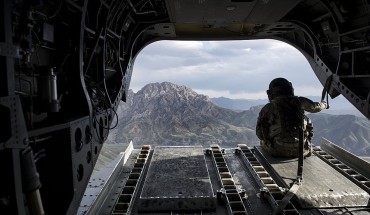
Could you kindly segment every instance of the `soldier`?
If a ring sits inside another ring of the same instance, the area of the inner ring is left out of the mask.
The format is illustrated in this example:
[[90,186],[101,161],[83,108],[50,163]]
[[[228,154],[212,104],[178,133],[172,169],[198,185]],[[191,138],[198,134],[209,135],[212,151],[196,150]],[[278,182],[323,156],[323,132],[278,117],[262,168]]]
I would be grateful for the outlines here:
[[307,157],[311,155],[311,139],[313,135],[312,124],[309,118],[303,114],[305,110],[312,113],[320,111],[328,107],[325,101],[315,102],[307,98],[294,96],[294,90],[291,82],[283,78],[277,78],[272,80],[267,91],[267,94],[270,102],[261,109],[257,122],[256,133],[261,142],[262,148],[272,155],[282,157],[298,157],[299,138],[299,134],[303,125],[304,137],[304,156]]

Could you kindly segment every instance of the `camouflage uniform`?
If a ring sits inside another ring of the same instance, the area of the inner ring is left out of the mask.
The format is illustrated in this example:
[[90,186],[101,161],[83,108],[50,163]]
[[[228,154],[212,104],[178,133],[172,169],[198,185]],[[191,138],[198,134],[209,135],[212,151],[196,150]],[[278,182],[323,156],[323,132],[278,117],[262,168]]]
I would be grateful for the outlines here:
[[[313,135],[313,129],[312,124],[308,118],[304,115],[304,111],[312,112],[312,113],[321,111],[327,107],[326,102],[314,102],[306,97],[288,96],[280,96],[271,100],[271,102],[265,105],[260,112],[257,122],[256,133],[261,142],[262,148],[274,156],[289,157],[298,157],[299,132],[301,131],[298,128],[290,134],[282,135],[282,123],[287,123],[295,117],[300,117],[293,120],[297,121],[298,118],[299,127],[302,124],[302,115],[304,118],[304,123],[303,127],[304,131],[305,152],[305,156],[309,156],[311,152],[311,139]],[[279,108],[287,111],[290,118],[283,120],[279,120]],[[277,108],[278,103],[284,107]],[[286,136],[290,136],[292,138],[286,138]]]

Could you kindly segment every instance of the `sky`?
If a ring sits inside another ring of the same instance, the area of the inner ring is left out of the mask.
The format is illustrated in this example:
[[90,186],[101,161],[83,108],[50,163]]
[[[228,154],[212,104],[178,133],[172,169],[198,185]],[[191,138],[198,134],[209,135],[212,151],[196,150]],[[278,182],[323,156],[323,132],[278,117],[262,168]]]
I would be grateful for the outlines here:
[[191,88],[198,93],[206,95],[211,98],[224,97],[235,99],[267,99],[266,91],[271,80],[278,77],[283,77],[292,82],[296,95],[303,96],[321,96],[323,88],[305,57],[296,49],[290,45],[276,40],[249,40],[247,41],[159,41],[151,44],[144,48],[138,55],[135,61],[130,86],[133,91],[136,92],[149,83],[162,82],[166,81]]

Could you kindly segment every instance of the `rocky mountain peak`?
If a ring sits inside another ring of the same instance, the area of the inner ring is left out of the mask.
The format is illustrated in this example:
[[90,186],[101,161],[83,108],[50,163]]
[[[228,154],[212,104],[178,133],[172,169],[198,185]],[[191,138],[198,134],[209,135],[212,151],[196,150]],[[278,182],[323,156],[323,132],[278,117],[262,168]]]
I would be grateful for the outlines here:
[[180,97],[184,100],[191,100],[195,98],[210,100],[208,96],[200,95],[191,89],[185,86],[178,85],[168,82],[157,83],[152,83],[145,86],[139,91],[136,94],[142,96],[147,99],[152,99],[158,97],[165,96],[176,97]]
[[125,142],[131,140],[139,144],[149,142],[161,145],[191,145],[195,144],[202,145],[218,144],[229,145],[235,145],[242,140],[253,144],[257,143],[257,139],[244,116],[249,115],[242,112],[238,112],[219,107],[212,103],[208,96],[199,94],[187,87],[174,84],[168,82],[148,84],[139,91],[129,96],[128,102],[122,104],[121,106],[126,106],[119,109],[122,112],[120,121],[125,122],[117,126],[117,130],[119,130],[119,138],[125,138],[125,141],[119,140],[114,142]]

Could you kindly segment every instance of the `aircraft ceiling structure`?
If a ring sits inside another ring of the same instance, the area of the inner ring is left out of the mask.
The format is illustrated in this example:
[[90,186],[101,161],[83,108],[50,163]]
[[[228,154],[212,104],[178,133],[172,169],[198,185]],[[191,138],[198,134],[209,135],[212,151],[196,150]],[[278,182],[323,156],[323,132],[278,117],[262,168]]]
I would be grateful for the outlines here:
[[333,99],[341,94],[369,119],[370,81],[369,28],[369,1],[357,0],[350,1],[340,0],[186,0],[56,0],[42,1],[2,0],[0,4],[0,108],[0,155],[2,175],[0,182],[0,213],[18,214],[35,213],[45,210],[47,214],[75,214],[102,146],[110,130],[114,127],[117,107],[121,100],[125,101],[130,82],[135,56],[149,43],[160,40],[237,40],[276,39],[292,45],[304,54],[319,80]]

